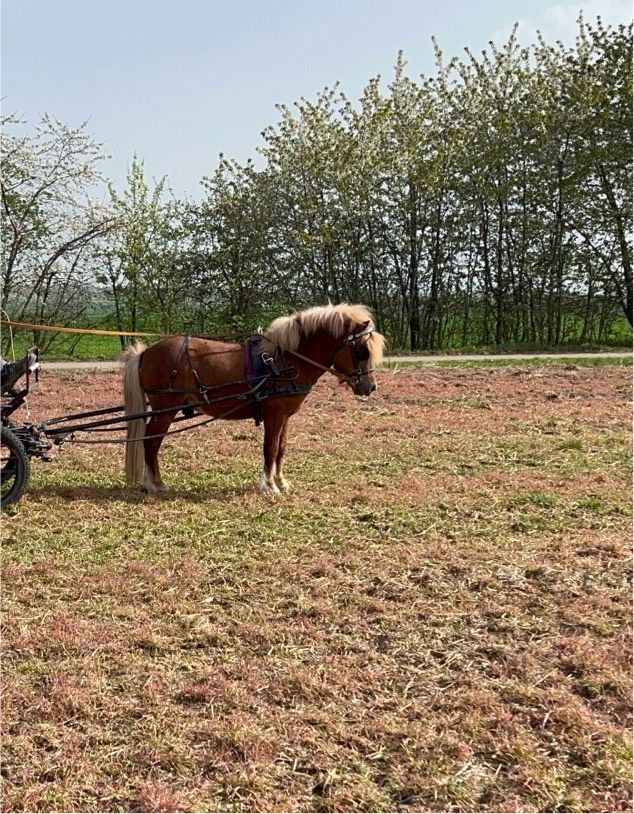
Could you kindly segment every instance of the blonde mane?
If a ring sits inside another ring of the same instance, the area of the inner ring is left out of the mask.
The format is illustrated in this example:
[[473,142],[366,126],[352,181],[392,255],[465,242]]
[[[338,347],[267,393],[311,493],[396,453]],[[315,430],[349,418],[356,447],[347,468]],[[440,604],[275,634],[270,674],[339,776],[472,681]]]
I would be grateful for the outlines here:
[[[316,306],[287,316],[277,317],[264,332],[266,352],[272,353],[276,348],[292,351],[297,350],[302,338],[323,330],[335,337],[343,336],[345,332],[359,328],[368,322],[374,323],[370,310],[365,306],[360,304],[352,305],[344,303],[335,305]],[[367,343],[370,354],[370,365],[375,368],[382,360],[385,341],[382,335],[375,331],[368,336]]]

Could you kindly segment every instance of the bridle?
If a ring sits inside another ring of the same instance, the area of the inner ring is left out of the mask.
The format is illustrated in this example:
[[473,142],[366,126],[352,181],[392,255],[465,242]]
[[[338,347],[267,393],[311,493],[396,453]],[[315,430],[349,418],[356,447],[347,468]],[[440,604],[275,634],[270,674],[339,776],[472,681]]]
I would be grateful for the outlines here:
[[[284,353],[303,360],[324,371],[336,376],[340,381],[354,385],[358,385],[364,376],[374,372],[374,368],[361,369],[361,362],[366,361],[370,358],[370,351],[366,343],[360,341],[363,337],[372,335],[376,327],[369,321],[362,329],[356,332],[351,332],[346,335],[336,344],[331,353],[329,363],[324,365],[296,351],[285,350]],[[341,350],[347,346],[351,348],[352,359],[358,365],[352,374],[346,374],[338,370],[334,365],[335,358]]]
[[[359,341],[366,336],[371,336],[375,329],[372,322],[368,322],[361,330],[347,334],[335,347],[332,352],[329,369],[343,377],[345,381],[359,384],[364,376],[374,372],[374,368],[362,369],[361,362],[370,360],[370,351],[366,342]],[[337,370],[334,364],[334,360],[338,353],[345,347],[350,347],[353,361],[356,365],[356,368],[352,374],[344,374]]]

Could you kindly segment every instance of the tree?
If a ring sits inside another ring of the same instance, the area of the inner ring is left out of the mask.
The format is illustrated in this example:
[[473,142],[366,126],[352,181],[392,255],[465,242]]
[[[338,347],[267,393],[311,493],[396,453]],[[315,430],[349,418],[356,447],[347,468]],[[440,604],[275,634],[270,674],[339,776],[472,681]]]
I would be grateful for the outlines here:
[[[207,197],[196,215],[196,238],[204,268],[201,288],[222,323],[252,323],[276,306],[297,307],[326,300],[364,300],[374,308],[381,328],[397,347],[432,348],[458,344],[560,343],[576,339],[591,341],[607,337],[617,301],[626,311],[631,305],[631,86],[631,29],[591,28],[580,21],[580,34],[575,47],[550,46],[540,39],[535,47],[520,47],[515,30],[502,48],[491,44],[487,51],[445,64],[437,46],[437,75],[414,80],[406,75],[406,60],[399,54],[391,83],[383,94],[378,76],[369,81],[357,105],[334,87],[324,89],[313,102],[302,98],[293,108],[279,106],[280,121],[264,131],[264,170],[224,159],[207,183]],[[619,81],[609,80],[617,67]]]
[[[152,189],[146,179],[143,162],[134,157],[127,175],[127,186],[120,195],[110,183],[111,210],[115,229],[96,249],[96,260],[100,267],[96,279],[105,289],[113,304],[117,329],[121,331],[137,331],[143,329],[157,329],[167,334],[178,329],[185,318],[184,313],[191,304],[188,300],[188,271],[183,262],[183,244],[185,237],[181,223],[183,205],[176,201],[163,201],[166,178],[155,182]],[[121,337],[122,348],[126,340]]]
[[584,156],[589,168],[585,189],[585,225],[577,226],[577,230],[593,253],[613,286],[619,303],[631,325],[633,320],[632,263],[632,74],[632,24],[614,29],[604,27],[599,19],[595,28],[585,25],[581,19],[576,61],[569,67],[570,76],[577,77],[583,67],[587,77],[587,97],[593,102],[586,107],[588,137]]
[[[102,147],[86,131],[86,124],[72,129],[46,114],[32,132],[21,133],[24,123],[15,116],[5,116],[1,163],[1,182],[2,283],[1,302],[3,311],[18,320],[70,322],[85,313],[90,297],[91,273],[87,248],[113,227],[108,213],[89,196],[103,179],[97,166],[105,156]],[[41,344],[51,340],[51,336],[36,335],[34,339]]]

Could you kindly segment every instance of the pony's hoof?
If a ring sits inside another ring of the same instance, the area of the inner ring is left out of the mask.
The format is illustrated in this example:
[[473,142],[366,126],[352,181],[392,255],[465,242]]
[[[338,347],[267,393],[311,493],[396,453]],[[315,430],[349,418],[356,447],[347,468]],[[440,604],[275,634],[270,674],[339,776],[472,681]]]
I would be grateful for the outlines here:
[[142,490],[148,494],[160,493],[164,493],[168,491],[168,487],[163,483],[156,484],[152,482],[147,481],[142,484]]
[[281,492],[288,492],[291,488],[291,484],[284,478],[280,478],[275,481],[276,485]]
[[262,481],[259,488],[261,493],[266,494],[273,494],[275,495],[280,494],[280,490],[275,483],[269,483]]

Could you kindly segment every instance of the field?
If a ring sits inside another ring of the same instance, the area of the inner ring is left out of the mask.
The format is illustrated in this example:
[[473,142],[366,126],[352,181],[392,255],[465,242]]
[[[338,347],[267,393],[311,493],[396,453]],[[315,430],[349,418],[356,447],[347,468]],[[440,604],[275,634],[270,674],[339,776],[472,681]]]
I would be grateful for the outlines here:
[[[521,343],[509,341],[502,345],[483,346],[474,344],[463,348],[456,342],[445,342],[440,353],[489,353],[493,354],[516,353],[577,353],[586,351],[617,350],[632,351],[632,328],[624,317],[620,316],[613,319],[606,336],[600,341],[594,340],[581,344],[574,338],[570,338],[557,345],[549,346],[544,343]],[[85,334],[54,334],[46,332],[40,342],[43,357],[48,360],[60,359],[83,360],[116,359],[121,353],[120,337]],[[9,359],[17,358],[25,353],[35,342],[33,331],[17,330],[11,334],[4,328],[4,340],[3,355]],[[114,327],[112,320],[103,313],[97,323],[109,328]],[[575,330],[570,330],[570,337],[577,337],[582,333],[579,325]],[[393,347],[390,352],[394,355],[407,351]],[[482,331],[474,324],[473,333],[478,335]],[[151,338],[142,340],[148,342],[155,341]]]
[[[619,366],[529,365],[522,367],[390,368],[380,372],[379,391],[364,401],[328,380],[320,381],[290,429],[286,472],[294,491],[275,499],[258,494],[260,430],[251,423],[221,423],[167,440],[161,459],[170,494],[150,497],[123,487],[120,447],[65,446],[53,464],[36,463],[29,493],[3,517],[3,809],[19,811],[631,811],[631,368]],[[120,402],[118,374],[45,374],[30,401],[31,420]]]

